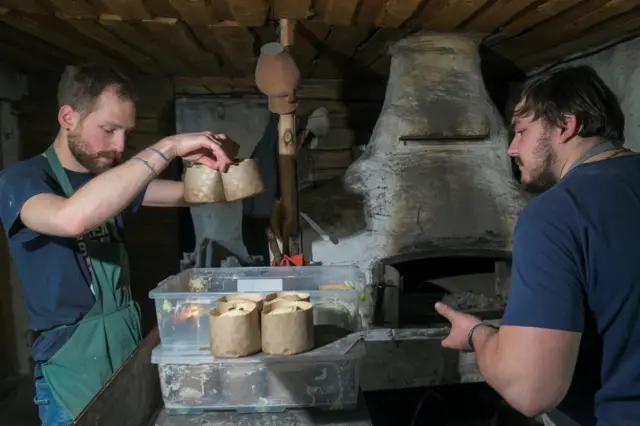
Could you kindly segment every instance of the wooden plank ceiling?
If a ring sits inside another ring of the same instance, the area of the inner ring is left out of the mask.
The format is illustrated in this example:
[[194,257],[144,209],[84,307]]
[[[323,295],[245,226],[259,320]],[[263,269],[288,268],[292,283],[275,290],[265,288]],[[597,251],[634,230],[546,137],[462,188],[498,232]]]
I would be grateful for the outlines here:
[[388,73],[389,58],[386,53],[389,44],[410,33],[422,29],[445,31],[470,31],[487,33],[487,47],[525,70],[561,59],[568,55],[620,39],[636,36],[640,31],[640,0],[0,0],[0,58],[19,68],[59,70],[64,64],[91,61],[117,65],[146,73],[178,76],[234,78],[246,81],[251,80],[260,46],[276,39],[278,18],[298,19],[292,52],[305,78],[344,79],[350,76],[363,80],[383,77]]

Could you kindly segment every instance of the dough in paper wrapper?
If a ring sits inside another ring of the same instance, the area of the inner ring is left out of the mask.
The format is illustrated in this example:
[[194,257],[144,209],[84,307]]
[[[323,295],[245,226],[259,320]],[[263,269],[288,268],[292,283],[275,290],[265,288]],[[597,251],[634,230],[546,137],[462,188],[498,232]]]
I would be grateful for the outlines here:
[[264,305],[262,316],[262,349],[264,353],[272,355],[291,355],[311,350],[314,346],[313,305],[308,302],[275,301]]
[[264,185],[260,174],[260,170],[256,159],[238,159],[231,164],[226,172],[222,176],[224,196],[227,202],[238,200],[253,196],[261,193],[264,189]]
[[224,186],[223,186],[221,172],[201,164],[194,164],[187,167],[183,177],[183,181],[185,186],[184,191],[184,200],[190,203],[200,203],[225,202]]
[[256,293],[238,293],[232,295],[224,296],[218,299],[218,306],[220,307],[225,306],[229,304],[234,304],[238,302],[249,301],[257,304],[258,311],[262,311],[263,305],[265,298],[264,294]]
[[296,302],[300,301],[305,302],[310,302],[310,294],[306,293],[298,292],[288,292],[277,292],[268,294],[265,298],[265,304],[283,301]]
[[210,314],[210,334],[211,352],[215,357],[234,358],[246,356],[259,352],[261,349],[261,336],[259,312],[256,303],[247,301],[239,301],[236,303],[231,303],[213,309]]

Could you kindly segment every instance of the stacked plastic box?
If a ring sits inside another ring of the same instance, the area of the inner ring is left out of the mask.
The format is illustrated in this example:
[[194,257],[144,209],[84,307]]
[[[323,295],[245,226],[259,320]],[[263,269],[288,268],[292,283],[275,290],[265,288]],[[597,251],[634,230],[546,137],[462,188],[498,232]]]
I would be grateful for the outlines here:
[[[172,414],[191,413],[213,410],[234,410],[242,412],[282,411],[289,408],[306,407],[318,407],[337,410],[355,408],[358,396],[360,363],[365,354],[364,343],[357,332],[360,328],[359,309],[365,277],[358,268],[350,266],[306,266],[301,267],[199,268],[184,271],[161,282],[149,295],[155,302],[161,344],[152,352],[152,362],[158,365],[165,408]],[[288,356],[270,356],[262,353],[242,358],[216,358],[211,354],[209,346],[209,313],[222,296],[246,292],[266,294],[278,291],[296,291],[309,293],[313,304],[315,329],[346,329],[353,333],[305,353]],[[349,283],[354,290],[317,290],[319,285]]]

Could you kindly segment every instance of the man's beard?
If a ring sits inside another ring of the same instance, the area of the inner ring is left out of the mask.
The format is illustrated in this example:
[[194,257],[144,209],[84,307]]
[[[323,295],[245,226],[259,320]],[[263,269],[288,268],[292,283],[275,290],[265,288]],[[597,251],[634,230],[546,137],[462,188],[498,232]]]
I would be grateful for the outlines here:
[[[82,139],[81,128],[76,131],[69,132],[67,136],[69,148],[73,156],[81,165],[94,174],[100,174],[120,164],[122,159],[122,154],[114,150],[105,150],[94,153],[88,153],[88,144]],[[112,159],[113,162],[104,164],[100,160],[103,159]]]
[[[551,188],[557,181],[552,169],[556,161],[556,155],[552,148],[549,135],[545,133],[538,139],[536,148],[533,153],[534,157],[534,161],[538,164],[530,171],[528,180],[521,179],[523,188],[529,192],[539,194]],[[516,157],[515,161],[518,165],[522,165],[521,159]]]

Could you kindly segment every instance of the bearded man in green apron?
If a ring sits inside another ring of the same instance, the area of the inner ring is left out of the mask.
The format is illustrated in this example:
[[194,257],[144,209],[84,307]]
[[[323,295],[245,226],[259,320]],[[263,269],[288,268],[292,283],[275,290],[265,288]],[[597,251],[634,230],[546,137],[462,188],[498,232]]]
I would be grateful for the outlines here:
[[42,154],[10,166],[0,172],[0,217],[24,288],[23,292],[30,317],[30,326],[38,335],[32,346],[32,356],[35,362],[36,402],[43,425],[54,426],[69,424],[134,350],[142,338],[138,307],[131,297],[126,251],[123,242],[123,212],[128,209],[135,211],[140,205],[164,207],[183,205],[183,183],[156,179],[176,156],[217,169],[226,169],[238,151],[238,146],[223,135],[214,135],[208,132],[176,135],[165,138],[126,161],[121,161],[126,135],[135,125],[135,106],[129,81],[112,70],[89,66],[68,68],[62,76],[58,91],[60,130],[53,144]]

